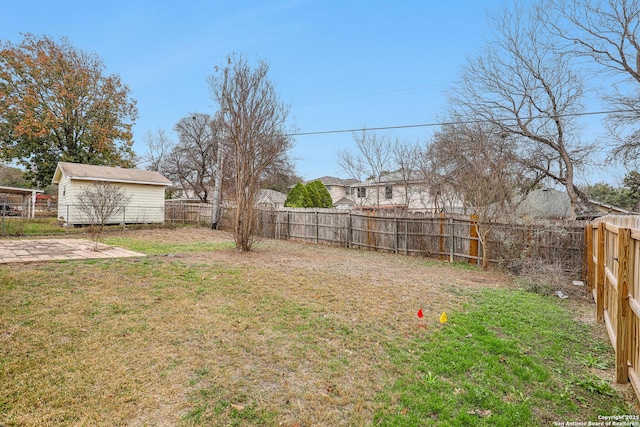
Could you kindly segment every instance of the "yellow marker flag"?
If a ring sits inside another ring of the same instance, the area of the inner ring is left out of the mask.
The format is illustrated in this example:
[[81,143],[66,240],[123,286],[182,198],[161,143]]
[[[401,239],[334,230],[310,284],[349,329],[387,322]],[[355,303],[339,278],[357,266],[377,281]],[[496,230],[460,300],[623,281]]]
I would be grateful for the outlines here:
[[443,311],[439,319],[440,321],[440,323],[444,323],[447,322],[447,317],[446,312]]

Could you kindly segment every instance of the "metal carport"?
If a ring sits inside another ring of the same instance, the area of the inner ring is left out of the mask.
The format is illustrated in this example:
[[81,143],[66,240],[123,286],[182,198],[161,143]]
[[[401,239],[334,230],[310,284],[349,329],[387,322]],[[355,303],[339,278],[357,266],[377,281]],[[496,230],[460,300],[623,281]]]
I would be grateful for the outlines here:
[[28,218],[34,218],[35,214],[36,194],[45,192],[42,190],[10,187],[0,186],[0,194],[4,194],[21,195],[21,204],[23,207],[23,217]]

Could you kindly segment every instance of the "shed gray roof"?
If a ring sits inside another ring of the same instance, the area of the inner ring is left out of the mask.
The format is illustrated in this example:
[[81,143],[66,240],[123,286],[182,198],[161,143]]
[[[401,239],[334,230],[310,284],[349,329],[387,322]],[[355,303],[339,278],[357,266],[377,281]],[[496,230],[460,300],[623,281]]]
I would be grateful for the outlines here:
[[76,163],[60,162],[59,161],[51,183],[58,184],[64,175],[73,179],[85,180],[143,184],[168,186],[173,184],[170,181],[158,172],[124,168],[90,165]]

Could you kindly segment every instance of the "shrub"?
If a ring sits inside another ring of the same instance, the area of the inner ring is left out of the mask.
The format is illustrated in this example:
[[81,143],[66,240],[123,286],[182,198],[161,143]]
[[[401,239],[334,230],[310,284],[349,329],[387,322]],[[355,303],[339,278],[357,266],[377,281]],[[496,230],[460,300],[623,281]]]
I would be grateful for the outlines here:
[[284,205],[286,207],[311,208],[315,207],[320,208],[332,208],[332,198],[323,183],[317,180],[305,185],[299,182],[289,193]]

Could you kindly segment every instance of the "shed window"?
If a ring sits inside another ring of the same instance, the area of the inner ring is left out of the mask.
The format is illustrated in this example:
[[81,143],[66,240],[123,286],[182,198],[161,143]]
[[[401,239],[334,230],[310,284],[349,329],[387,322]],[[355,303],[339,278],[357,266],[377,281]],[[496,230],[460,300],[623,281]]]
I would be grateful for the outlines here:
[[66,196],[66,185],[63,185],[62,191],[62,195],[63,197]]
[[391,186],[387,186],[386,188],[385,186],[385,198],[388,199],[392,199],[393,197],[393,190]]
[[366,188],[364,187],[358,187],[357,190],[357,197],[362,198],[366,197]]

